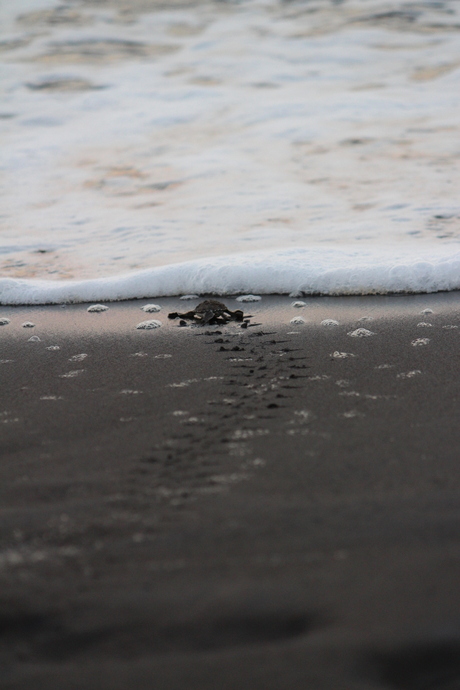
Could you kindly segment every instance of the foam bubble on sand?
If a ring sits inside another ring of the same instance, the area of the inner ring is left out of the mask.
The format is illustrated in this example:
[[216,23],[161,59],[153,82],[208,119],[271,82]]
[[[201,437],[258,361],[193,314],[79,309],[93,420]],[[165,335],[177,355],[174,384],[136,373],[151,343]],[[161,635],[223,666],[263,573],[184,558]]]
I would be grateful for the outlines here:
[[447,325],[442,326],[443,329],[447,329],[450,330],[454,329],[458,329],[458,326],[456,325],[449,324]]
[[249,294],[245,295],[237,296],[236,301],[244,303],[259,302],[262,298],[258,295]]
[[301,325],[306,323],[305,319],[299,316],[297,316],[290,320],[290,324],[297,325]]
[[10,323],[10,319],[9,319],[5,317],[1,317],[0,320],[0,326],[8,325]]
[[396,378],[401,379],[407,379],[412,378],[422,373],[421,370],[413,370],[405,373],[401,373],[396,376]]
[[336,351],[335,351],[330,355],[335,359],[340,359],[351,358],[356,357],[356,355],[352,353]]
[[321,322],[322,327],[323,326],[338,326],[339,324],[339,322],[335,320],[331,319],[326,319]]
[[422,309],[421,314],[425,315],[429,314],[433,314],[434,313],[432,309],[428,308],[427,308],[423,310]]
[[359,416],[363,416],[363,414],[358,412],[357,410],[352,410],[345,412],[338,416],[343,416],[344,418],[349,419],[354,418]]
[[269,434],[271,432],[267,429],[257,428],[255,429],[236,429],[232,432],[231,437],[234,440],[246,439],[256,437],[264,436]]
[[185,294],[187,295],[182,295],[180,298],[180,300],[184,300],[186,301],[190,300],[199,299],[199,295],[193,294]]
[[167,359],[172,358],[172,355],[170,354],[158,354],[153,357],[156,359]]
[[40,400],[59,400],[64,398],[62,396],[52,395],[43,395],[45,396],[40,396]]
[[431,327],[434,325],[428,322],[421,322],[417,324],[417,327]]
[[36,336],[31,336],[28,340],[28,342],[40,342],[41,340],[38,336],[34,335]]
[[355,330],[348,333],[349,337],[359,337],[357,338],[369,337],[375,335],[375,333],[367,329],[363,328],[359,328]]
[[364,316],[358,319],[358,323],[369,322],[374,320],[373,317],[369,316]]
[[295,421],[302,423],[306,423],[310,421],[312,417],[312,413],[308,410],[303,409],[301,410],[295,410],[294,413],[295,417]]
[[295,308],[302,308],[306,306],[307,306],[305,302],[301,301],[296,301],[292,303],[291,306]]
[[199,379],[189,379],[181,382],[177,383],[168,384],[167,387],[176,388],[181,388],[189,386],[191,383],[195,383],[199,381]]
[[55,351],[60,350],[60,346],[54,345],[52,345],[45,348],[50,351]]
[[89,356],[85,353],[80,353],[82,354],[78,354],[71,357],[69,359],[70,362],[75,362],[82,361]]
[[423,346],[427,345],[430,341],[430,339],[428,338],[419,338],[412,341],[411,340],[411,345],[415,347],[419,346]]
[[73,370],[59,376],[61,378],[74,378],[78,376],[84,372],[86,370],[82,369],[78,369],[80,370]]
[[28,322],[24,322],[22,325],[23,328],[34,328],[35,326],[35,324],[27,321]]
[[120,394],[127,395],[138,395],[143,393],[143,391],[130,389],[124,389],[120,391]]
[[155,329],[160,327],[162,326],[162,322],[158,320],[147,320],[149,321],[144,321],[137,324],[136,329],[145,330]]
[[105,305],[99,304],[94,304],[87,308],[87,311],[91,313],[97,313],[106,311],[110,308]]
[[145,312],[152,313],[161,311],[161,306],[154,304],[148,304],[140,308]]
[[140,351],[140,352],[133,353],[129,356],[134,357],[141,357],[139,358],[147,357],[148,355],[148,353]]
[[[188,290],[184,297],[196,299],[201,294],[226,295],[249,291],[236,299],[243,301],[248,298],[250,289],[260,294],[288,294],[297,288],[304,294],[348,295],[431,292],[460,289],[460,251],[436,245],[406,246],[402,241],[396,250],[385,245],[320,247],[316,246],[228,255],[156,267],[130,274],[76,281],[0,278],[0,304],[40,304],[81,302],[95,300],[117,300],[180,295]],[[107,307],[92,305],[88,311],[105,311]]]

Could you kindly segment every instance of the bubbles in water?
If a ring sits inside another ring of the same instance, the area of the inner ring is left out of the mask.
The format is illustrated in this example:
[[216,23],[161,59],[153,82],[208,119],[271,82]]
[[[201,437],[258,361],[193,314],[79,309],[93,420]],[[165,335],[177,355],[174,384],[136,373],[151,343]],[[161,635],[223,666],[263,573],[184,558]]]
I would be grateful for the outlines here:
[[31,336],[28,340],[28,342],[40,342],[41,339],[38,336],[34,335],[36,336]]
[[302,301],[296,301],[292,303],[291,306],[295,308],[302,308],[306,306],[306,303]]
[[235,301],[248,303],[251,302],[257,302],[261,300],[261,296],[254,295],[250,294],[246,295],[242,295],[237,297]]
[[145,312],[152,313],[161,311],[161,306],[154,304],[148,304],[140,308]]
[[35,327],[35,324],[31,322],[27,321],[22,324],[22,327],[27,328],[31,328]]
[[55,351],[60,350],[60,347],[56,345],[52,345],[45,348],[50,351]]
[[332,358],[339,359],[352,358],[357,356],[355,354],[346,352],[334,351],[331,355]]
[[162,326],[162,322],[158,320],[147,320],[149,321],[144,321],[140,323],[136,326],[136,329],[147,330],[154,329],[158,328]]
[[8,325],[10,323],[10,319],[9,319],[5,317],[1,317],[0,320],[0,326]]
[[430,341],[430,339],[428,338],[419,338],[412,341],[411,340],[411,345],[415,347],[427,345]]
[[326,319],[321,322],[322,327],[323,326],[338,326],[339,324],[339,322],[335,320],[331,319]]
[[187,294],[189,295],[184,295],[180,297],[180,300],[190,300],[199,299],[199,295],[193,294]]
[[110,308],[106,306],[101,304],[95,304],[87,308],[87,311],[91,313],[95,312],[96,313],[107,311]]
[[375,335],[375,333],[367,329],[363,328],[359,328],[355,330],[348,333],[349,337],[356,337],[360,338],[365,337],[369,337]]
[[298,316],[299,317],[294,317],[294,318],[290,320],[290,324],[297,325],[301,325],[306,323],[306,322],[302,317]]
[[69,358],[69,361],[74,362],[83,361],[88,355],[84,353],[82,353],[73,356]]

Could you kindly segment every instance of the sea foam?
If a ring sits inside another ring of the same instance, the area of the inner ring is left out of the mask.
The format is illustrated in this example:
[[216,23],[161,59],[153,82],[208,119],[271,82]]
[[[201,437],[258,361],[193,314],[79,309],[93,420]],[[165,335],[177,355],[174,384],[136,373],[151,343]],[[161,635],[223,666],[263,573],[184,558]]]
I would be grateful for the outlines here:
[[361,244],[358,250],[345,247],[326,248],[319,247],[238,254],[172,264],[118,276],[78,281],[50,281],[6,278],[0,279],[0,303],[4,305],[69,303],[119,300],[181,295],[187,293],[222,295],[235,295],[251,291],[261,294],[288,294],[294,291],[306,295],[353,295],[403,293],[427,293],[460,289],[460,253],[437,246],[424,245],[423,250],[419,247],[399,245],[394,248],[371,246],[364,252]]
[[404,0],[317,0],[313,3],[270,0],[217,3],[131,3],[129,21],[120,21],[117,4],[78,3],[70,12],[59,0],[18,0],[0,3],[0,48],[7,65],[1,85],[2,210],[0,220],[0,304],[91,302],[176,295],[289,293],[296,299],[309,294],[358,294],[459,289],[460,207],[456,187],[460,101],[458,49],[460,9],[457,1],[408,3]]

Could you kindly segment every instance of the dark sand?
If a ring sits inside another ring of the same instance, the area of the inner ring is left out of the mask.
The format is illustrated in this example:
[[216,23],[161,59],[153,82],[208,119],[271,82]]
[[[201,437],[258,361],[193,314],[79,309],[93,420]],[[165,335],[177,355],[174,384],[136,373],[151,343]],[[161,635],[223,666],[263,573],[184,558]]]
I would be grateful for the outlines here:
[[[254,315],[252,328],[181,328],[166,318],[167,312],[197,304],[170,299],[112,304],[106,313],[87,313],[87,305],[0,309],[12,322],[0,328],[1,539],[0,562],[1,689],[58,690],[238,690],[424,688],[460,689],[460,502],[459,421],[460,295],[453,293],[428,296],[306,299],[308,307],[294,310],[290,297],[268,298],[245,307]],[[137,322],[160,317],[164,327],[149,331],[135,330]],[[160,314],[145,314],[138,308],[149,301],[163,305]],[[358,339],[347,334],[360,326],[376,334]],[[310,321],[304,326],[289,324],[294,315]],[[334,351],[353,353],[355,357],[333,358]],[[319,325],[326,318],[336,319],[341,325]],[[411,345],[418,338],[429,338],[428,344]]]

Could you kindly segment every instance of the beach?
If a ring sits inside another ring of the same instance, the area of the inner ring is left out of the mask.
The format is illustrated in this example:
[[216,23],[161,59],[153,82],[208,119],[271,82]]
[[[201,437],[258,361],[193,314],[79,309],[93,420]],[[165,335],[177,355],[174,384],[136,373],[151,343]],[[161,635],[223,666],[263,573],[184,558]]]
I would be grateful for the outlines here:
[[[223,298],[230,309],[241,308],[252,316],[246,329],[234,321],[224,326],[182,326],[167,313],[192,309],[200,300],[183,301],[173,298],[106,303],[107,311],[88,312],[89,304],[0,308],[0,334],[1,518],[0,583],[1,658],[0,685],[6,689],[160,689],[301,688],[347,690],[398,688],[458,688],[460,680],[460,563],[458,429],[460,307],[458,292],[431,295],[292,298],[278,295],[247,303]],[[149,330],[136,328],[145,319],[159,320],[162,326]],[[154,301],[162,310],[148,314],[140,309]]]
[[[458,133],[460,5],[452,0],[17,0],[0,4],[1,101],[0,112],[0,688],[8,690],[460,690],[460,472],[459,463],[460,229]],[[235,319],[203,325],[187,317],[206,299],[220,299]]]

